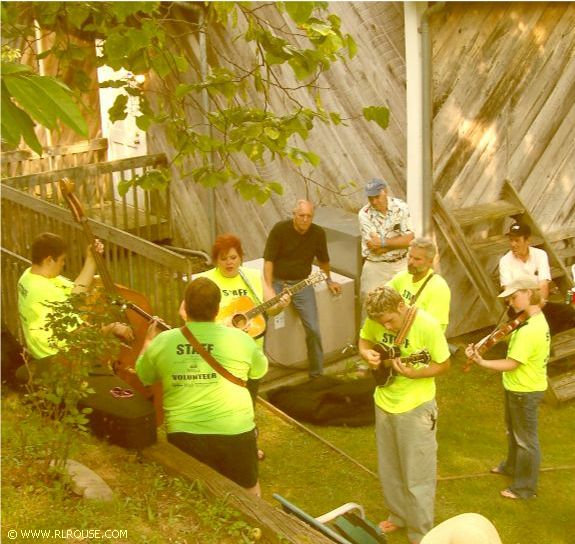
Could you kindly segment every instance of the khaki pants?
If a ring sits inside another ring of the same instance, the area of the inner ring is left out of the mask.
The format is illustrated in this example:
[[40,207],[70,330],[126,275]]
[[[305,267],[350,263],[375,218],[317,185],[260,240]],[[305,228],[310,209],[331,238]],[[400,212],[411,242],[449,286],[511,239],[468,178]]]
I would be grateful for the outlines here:
[[376,420],[375,424],[379,474],[386,505],[390,512],[388,520],[398,526],[406,528],[409,540],[417,543],[433,527],[437,466],[437,445],[436,436],[437,408],[435,398],[407,412],[397,414],[387,412],[376,406]]
[[362,310],[362,316],[361,321],[363,322],[366,316],[365,305],[365,299],[370,291],[378,287],[383,286],[394,277],[396,273],[406,270],[407,266],[407,257],[393,263],[377,262],[366,260],[363,265],[361,278],[360,291]]

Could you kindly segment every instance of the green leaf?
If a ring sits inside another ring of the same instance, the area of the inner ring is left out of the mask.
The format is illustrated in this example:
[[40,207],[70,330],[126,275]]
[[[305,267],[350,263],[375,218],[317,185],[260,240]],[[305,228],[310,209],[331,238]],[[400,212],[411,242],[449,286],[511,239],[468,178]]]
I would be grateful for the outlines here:
[[125,119],[127,116],[127,111],[126,107],[128,102],[128,95],[122,94],[117,96],[112,107],[108,109],[109,120],[113,122]]
[[122,197],[126,196],[132,187],[134,183],[133,180],[129,180],[123,179],[118,182],[118,184],[117,188],[119,196]]
[[312,13],[314,8],[314,2],[310,2],[288,1],[283,4],[287,12],[293,21],[299,24],[304,23],[308,20]]
[[337,125],[341,124],[341,115],[337,112],[331,112],[330,111],[329,116],[333,124]]
[[10,62],[6,62],[2,61],[1,64],[1,73],[3,78],[6,76],[10,75],[26,73],[30,74],[33,72],[29,66],[17,63]]
[[2,139],[12,146],[17,147],[20,143],[22,137],[27,145],[39,155],[42,155],[42,147],[34,131],[34,123],[28,114],[14,104],[10,98],[10,94],[5,88],[4,84],[2,84],[2,92],[1,100],[2,104],[1,115],[1,127]]
[[346,37],[346,45],[348,50],[349,58],[352,59],[356,56],[357,52],[357,45],[355,41],[349,33]]
[[275,182],[269,182],[268,185],[271,191],[279,195],[283,195],[284,191],[283,185],[281,183]]
[[141,130],[145,132],[147,132],[150,127],[153,123],[153,118],[148,115],[140,115],[135,118],[135,122],[137,127]]
[[88,132],[87,124],[80,111],[72,99],[71,92],[65,85],[54,78],[47,76],[38,76],[31,74],[19,77],[9,77],[3,78],[9,92],[29,115],[43,125],[49,128],[54,128],[58,119],[71,128],[82,135],[87,136]]
[[324,23],[314,23],[308,26],[308,28],[312,30],[316,33],[322,36],[327,36],[333,33],[333,32],[332,28]]
[[134,177],[133,183],[145,190],[163,190],[167,187],[169,180],[166,171],[159,169],[149,169],[140,176]]
[[377,123],[381,128],[386,129],[389,123],[389,109],[383,106],[371,106],[363,108],[363,114],[365,119],[369,121],[373,121]]
[[103,48],[104,55],[106,56],[106,63],[115,70],[118,70],[124,66],[124,61],[131,52],[132,54],[132,45],[127,37],[119,33],[114,34],[110,34],[105,41]]
[[268,138],[272,139],[273,140],[277,140],[280,134],[278,130],[272,127],[265,127],[264,132]]
[[303,157],[311,164],[315,167],[319,165],[321,160],[319,156],[316,154],[312,152],[306,152],[302,153]]

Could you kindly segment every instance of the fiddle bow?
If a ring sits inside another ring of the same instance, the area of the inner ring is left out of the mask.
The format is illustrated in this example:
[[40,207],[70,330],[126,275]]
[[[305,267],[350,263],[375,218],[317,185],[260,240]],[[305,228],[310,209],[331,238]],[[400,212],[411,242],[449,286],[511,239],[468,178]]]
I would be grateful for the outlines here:
[[[495,328],[492,332],[473,345],[474,349],[479,353],[477,354],[482,355],[514,331],[525,324],[529,316],[524,310],[512,319]],[[473,361],[468,358],[463,368],[463,372],[468,372],[473,365]]]

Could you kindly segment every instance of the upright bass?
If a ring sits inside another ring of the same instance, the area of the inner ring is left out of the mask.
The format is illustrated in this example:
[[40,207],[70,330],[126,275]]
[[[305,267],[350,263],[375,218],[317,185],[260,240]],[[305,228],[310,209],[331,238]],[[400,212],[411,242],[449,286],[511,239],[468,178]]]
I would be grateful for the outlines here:
[[[133,329],[134,340],[130,346],[123,345],[114,369],[120,378],[149,397],[153,395],[158,419],[161,420],[161,389],[157,386],[152,386],[151,390],[143,386],[134,371],[135,362],[142,348],[152,315],[151,305],[145,295],[122,285],[115,284],[101,254],[94,250],[96,240],[80,202],[74,192],[74,183],[65,177],[59,181],[60,189],[71,211],[74,218],[82,227],[93,255],[102,284],[106,302],[116,307]],[[171,327],[159,320],[157,325],[165,330]]]

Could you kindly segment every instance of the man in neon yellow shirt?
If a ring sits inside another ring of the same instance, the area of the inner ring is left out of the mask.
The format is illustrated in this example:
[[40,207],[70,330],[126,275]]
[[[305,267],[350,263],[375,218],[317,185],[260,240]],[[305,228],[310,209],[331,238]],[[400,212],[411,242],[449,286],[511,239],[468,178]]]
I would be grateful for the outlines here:
[[508,440],[508,449],[507,458],[491,470],[491,472],[510,476],[513,480],[509,487],[501,491],[502,497],[512,499],[527,499],[535,497],[541,456],[538,435],[538,407],[547,388],[546,367],[550,351],[550,334],[549,327],[541,309],[541,295],[539,281],[534,276],[520,276],[510,281],[499,297],[505,298],[507,302],[517,314],[523,313],[528,318],[511,333],[507,353],[505,359],[489,360],[483,358],[472,343],[466,349],[466,356],[482,367],[502,372],[502,380],[505,393],[505,416]]
[[[136,364],[136,372],[145,386],[161,381],[163,392],[163,405],[169,441],[254,494],[260,495],[258,479],[257,452],[253,404],[248,389],[231,382],[213,369],[192,347],[178,328],[156,334],[155,328],[151,328],[142,353]],[[187,326],[205,348],[226,370],[242,380],[261,378],[267,372],[268,361],[254,340],[244,331],[215,322],[221,298],[220,288],[211,280],[202,276],[190,282],[186,288],[184,300]]]
[[[89,288],[96,272],[96,264],[91,250],[87,251],[84,265],[74,282],[60,275],[64,268],[66,261],[67,245],[64,239],[54,233],[43,233],[33,241],[31,249],[32,265],[22,275],[18,283],[18,305],[20,318],[27,347],[31,355],[37,362],[39,372],[46,368],[50,358],[59,351],[51,342],[52,333],[47,327],[47,316],[54,310],[45,304],[63,302],[74,293],[86,292]],[[115,323],[106,327],[104,332],[111,332],[127,339],[132,339],[132,332],[129,326],[121,323]],[[24,369],[17,373],[18,381],[27,381],[27,373]],[[96,251],[103,252],[103,247],[101,242],[97,241]]]
[[[411,241],[408,252],[407,270],[399,272],[385,285],[393,288],[402,296],[406,303],[422,309],[437,319],[445,333],[449,321],[449,317],[451,293],[448,285],[442,276],[434,272],[432,265],[437,251],[432,241],[424,238],[417,238]],[[413,302],[417,294],[417,299]]]
[[[437,412],[434,377],[446,372],[450,365],[448,344],[438,322],[423,310],[418,309],[413,322],[404,340],[399,347],[401,359],[427,350],[431,360],[428,365],[410,366],[402,363],[400,358],[393,359],[392,364],[395,375],[390,384],[377,387],[375,392],[376,418],[376,433],[379,472],[386,504],[390,511],[388,519],[380,523],[381,530],[386,533],[405,527],[411,543],[418,543],[433,526],[437,465],[436,454],[437,450],[436,431]],[[369,293],[366,302],[367,318],[360,332],[359,349],[360,355],[376,370],[382,362],[380,355],[374,348],[378,343],[390,347],[401,330],[408,316],[409,307],[398,292],[389,287],[379,287]]]

